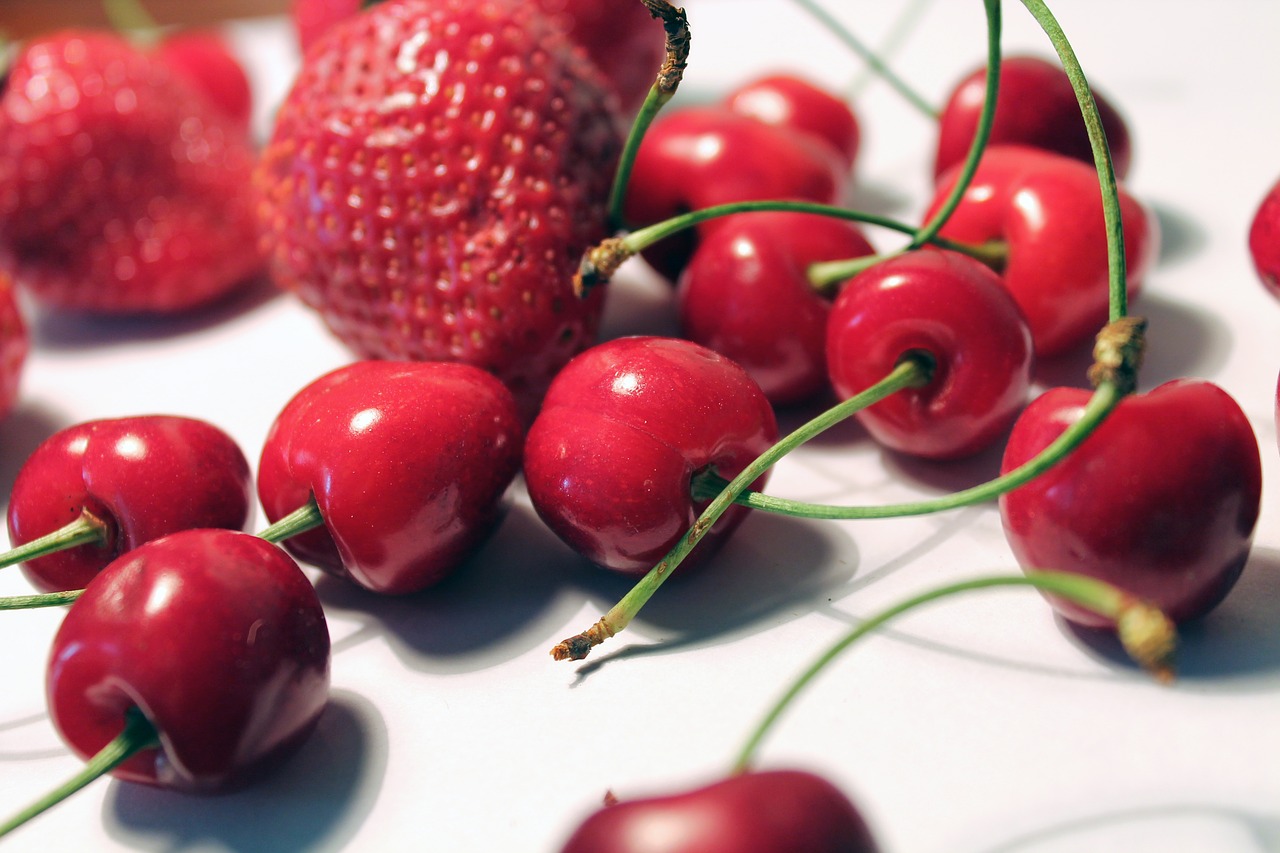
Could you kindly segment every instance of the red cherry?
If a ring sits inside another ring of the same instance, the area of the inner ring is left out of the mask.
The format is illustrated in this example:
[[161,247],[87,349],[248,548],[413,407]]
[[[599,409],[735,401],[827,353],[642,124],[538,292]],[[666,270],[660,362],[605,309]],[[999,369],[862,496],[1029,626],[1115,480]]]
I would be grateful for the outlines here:
[[808,772],[780,770],[736,775],[701,788],[677,794],[607,805],[586,819],[561,849],[561,853],[874,853],[878,848],[867,826],[853,804],[831,783]]
[[252,114],[252,91],[246,74],[240,63],[230,50],[226,40],[214,31],[186,30],[166,36],[156,47],[156,54],[160,60],[187,78],[215,104],[219,110],[240,128],[247,131]]
[[1255,214],[1251,224],[1248,240],[1249,249],[1259,278],[1271,294],[1280,299],[1280,180],[1271,188],[1263,199]]
[[[570,361],[553,383],[526,441],[524,471],[529,494],[540,517],[572,548],[603,567],[630,574],[643,574],[671,549],[707,505],[691,498],[691,477],[710,466],[730,479],[777,440],[775,414],[758,386],[738,364],[689,341],[635,336],[598,345]],[[706,558],[741,521],[746,509],[734,506],[724,514],[689,559]]]
[[283,544],[296,556],[380,594],[402,594],[420,590],[443,579],[488,535],[500,517],[501,497],[519,469],[522,428],[512,395],[495,377],[477,368],[455,363],[363,361],[332,371],[304,388],[286,405],[270,429],[259,464],[258,494],[271,523],[303,506],[313,494],[325,525],[290,538]]
[[[648,130],[636,156],[624,207],[626,221],[637,226],[657,223],[684,212],[736,201],[789,198],[834,204],[845,194],[847,171],[831,147],[806,135],[719,107],[690,107],[661,116]],[[660,242],[643,253],[648,262],[673,282],[690,257],[697,239],[693,230]],[[717,220],[698,227],[696,234],[701,236],[718,227]]]
[[237,784],[295,749],[313,728],[328,698],[330,641],[324,615],[313,587],[294,562],[279,548],[251,534],[220,530],[192,530],[148,542],[113,562],[92,582],[68,612],[54,640],[48,669],[47,692],[52,721],[64,740],[82,757],[92,756],[119,734],[129,709],[139,709],[159,733],[160,747],[140,752],[112,772],[119,778],[193,791],[213,790]]
[[[1000,276],[1023,312],[1031,328],[1037,355],[1045,358],[1061,354],[1092,338],[1108,319],[1108,274],[1106,232],[1096,170],[1069,158],[1026,147],[1000,146],[988,149],[963,199],[940,233],[944,236],[972,244],[1001,240],[1008,249]],[[1129,296],[1135,296],[1158,250],[1159,234],[1155,218],[1132,196],[1120,188],[1120,210],[1123,222]],[[957,178],[955,170],[941,179],[926,219],[940,207]]]
[[20,382],[30,345],[29,335],[14,290],[12,280],[6,272],[0,271],[0,418],[10,412],[18,398]]
[[209,423],[184,417],[155,415],[93,421],[66,428],[45,440],[29,457],[17,475],[10,499],[7,524],[15,547],[55,531],[89,513],[108,526],[104,545],[83,545],[37,558],[21,567],[31,583],[43,592],[83,589],[112,559],[151,540],[185,529],[211,527],[243,530],[252,515],[251,473],[246,458],[232,438]]
[[[1257,441],[1247,419],[1235,401],[1217,386],[1203,381],[1182,380],[1163,384],[1146,394],[1126,397],[1086,441],[1055,467],[999,500],[1006,535],[1022,567],[1067,571],[1099,578],[1154,604],[1179,623],[1206,613],[1228,593],[1246,563],[1259,510],[1261,472]],[[1057,387],[1034,401],[1015,424],[1001,467],[1006,473],[1035,455],[1078,418],[1090,392]],[[1090,611],[1055,600],[1062,615],[1082,625],[1106,624]]]
[[[1078,102],[1066,73],[1058,63],[1031,56],[1013,56],[1002,59],[996,109],[988,144],[1024,145],[1053,152],[1094,165],[1090,143]],[[983,66],[964,78],[949,97],[939,117],[939,136],[934,171],[935,178],[965,160],[977,129],[985,95],[987,69]],[[1109,102],[1095,92],[1094,97],[1111,153],[1115,173],[1121,180],[1127,175],[1131,160],[1130,135],[1125,121]]]
[[827,142],[838,152],[846,168],[852,168],[859,148],[860,130],[857,120],[847,102],[809,81],[790,74],[772,74],[755,79],[735,89],[724,99],[723,104],[734,112],[753,117],[766,123],[789,128]]
[[828,387],[825,342],[830,300],[812,285],[806,273],[810,264],[874,254],[874,250],[854,224],[834,218],[792,213],[761,212],[729,217],[701,241],[679,281],[679,314],[682,335],[734,360],[748,371],[774,405],[786,405],[810,399]]
[[927,249],[889,259],[859,274],[844,287],[832,308],[827,335],[827,354],[832,383],[838,395],[845,400],[880,380],[908,353],[925,352],[933,365],[931,381],[921,387],[904,389],[854,415],[878,441],[894,450],[928,458],[949,459],[972,454],[988,446],[1005,432],[1027,399],[1033,361],[1031,334],[1019,309],[994,272],[972,258],[955,252]]

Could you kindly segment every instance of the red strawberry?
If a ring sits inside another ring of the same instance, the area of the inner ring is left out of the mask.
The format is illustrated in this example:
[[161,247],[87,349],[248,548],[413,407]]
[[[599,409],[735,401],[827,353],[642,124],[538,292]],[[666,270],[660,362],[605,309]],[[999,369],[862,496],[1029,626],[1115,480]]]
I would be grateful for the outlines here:
[[247,280],[262,265],[254,247],[256,223],[248,186],[254,157],[244,132],[166,64],[110,33],[64,32],[29,43],[15,61],[0,96],[0,267],[11,272],[16,284],[53,306],[107,313],[168,312],[183,310],[220,298]]
[[383,3],[330,29],[307,53],[292,91],[283,105],[256,178],[276,279],[321,313],[333,332],[363,357],[458,361],[486,368],[505,381],[529,413],[556,370],[594,339],[602,303],[594,296],[579,301],[572,293],[571,276],[584,250],[605,236],[605,202],[621,144],[621,125],[603,79],[559,31],[527,7],[498,0],[407,0]]
[[[654,80],[665,55],[665,34],[640,0],[535,0],[532,4],[580,45],[612,83],[627,111],[638,109]],[[301,47],[305,51],[331,26],[338,21],[356,14],[379,0],[293,0],[293,16]]]

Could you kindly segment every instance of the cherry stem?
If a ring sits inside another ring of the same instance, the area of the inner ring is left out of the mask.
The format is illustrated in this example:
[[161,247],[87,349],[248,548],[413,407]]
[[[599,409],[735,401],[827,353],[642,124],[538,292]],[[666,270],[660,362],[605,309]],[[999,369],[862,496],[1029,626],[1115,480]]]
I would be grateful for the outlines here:
[[1087,131],[1101,189],[1108,250],[1110,317],[1113,321],[1125,316],[1127,312],[1126,266],[1123,227],[1114,166],[1102,123],[1092,91],[1072,47],[1053,14],[1041,0],[1022,0],[1023,4],[1043,29],[1057,53],[1075,93]]
[[124,727],[120,734],[90,758],[82,770],[70,779],[0,825],[0,838],[61,802],[142,751],[160,746],[158,731],[139,709],[131,708],[125,713]]
[[71,604],[83,594],[83,589],[71,590],[47,593],[27,595],[0,597],[0,610],[14,610],[33,609]]
[[747,772],[763,739],[801,692],[837,657],[860,639],[896,617],[923,605],[958,594],[997,587],[1030,586],[1069,600],[1115,622],[1118,635],[1127,653],[1160,682],[1167,683],[1173,679],[1173,658],[1177,641],[1176,629],[1171,621],[1158,609],[1100,580],[1071,573],[1029,570],[1024,576],[991,576],[944,585],[909,598],[858,624],[810,664],[771,707],[748,737],[733,766],[734,774]]
[[684,9],[675,7],[666,0],[640,0],[654,18],[662,21],[666,37],[666,55],[653,83],[633,122],[622,151],[609,196],[607,217],[613,231],[625,228],[623,211],[626,195],[636,156],[645,134],[661,109],[675,94],[687,64],[690,47],[690,32]]
[[906,354],[886,377],[862,392],[851,397],[801,426],[760,455],[723,488],[666,556],[658,563],[606,614],[589,629],[556,645],[550,654],[557,660],[579,660],[586,657],[590,649],[624,629],[663,583],[722,515],[734,502],[734,498],[790,451],[855,413],[904,388],[924,386],[932,379],[934,360],[928,353],[913,351]]
[[807,12],[848,48],[862,59],[883,79],[919,111],[936,122],[940,114],[931,104],[890,69],[876,53],[860,40],[845,26],[825,9],[810,0],[792,0],[795,4]]
[[257,534],[261,538],[276,544],[293,536],[323,525],[324,521],[313,493],[305,504],[272,524]]
[[111,526],[85,509],[78,518],[57,530],[27,542],[0,555],[0,568],[32,560],[50,554],[70,549],[82,545],[107,545],[111,538]]
[[102,7],[111,28],[118,33],[127,34],[135,38],[151,39],[159,30],[159,24],[139,0],[102,0]]

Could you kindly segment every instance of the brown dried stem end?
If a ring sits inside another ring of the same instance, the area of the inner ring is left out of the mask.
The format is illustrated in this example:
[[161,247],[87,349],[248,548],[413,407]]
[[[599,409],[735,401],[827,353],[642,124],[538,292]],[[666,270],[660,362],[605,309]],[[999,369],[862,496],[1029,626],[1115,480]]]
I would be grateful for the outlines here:
[[658,73],[655,85],[659,91],[669,96],[676,91],[687,66],[690,49],[691,34],[684,9],[675,7],[667,0],[641,0],[652,16],[662,21],[666,37],[666,58]]
[[621,265],[634,254],[626,246],[622,237],[610,237],[590,249],[584,254],[573,280],[573,289],[576,296],[583,299],[592,288],[606,284]]
[[592,627],[579,634],[561,641],[551,651],[552,657],[556,660],[582,660],[589,654],[591,649],[613,636],[614,632],[603,617],[595,623]]
[[1107,381],[1116,387],[1124,394],[1132,393],[1137,387],[1137,375],[1142,363],[1145,343],[1146,318],[1129,316],[1108,323],[1098,334],[1094,350],[1094,363],[1088,371],[1088,379],[1095,388]]
[[1175,673],[1174,660],[1177,644],[1177,633],[1173,622],[1161,611],[1149,603],[1134,600],[1123,605],[1116,620],[1117,634],[1128,654],[1162,684],[1172,682]]

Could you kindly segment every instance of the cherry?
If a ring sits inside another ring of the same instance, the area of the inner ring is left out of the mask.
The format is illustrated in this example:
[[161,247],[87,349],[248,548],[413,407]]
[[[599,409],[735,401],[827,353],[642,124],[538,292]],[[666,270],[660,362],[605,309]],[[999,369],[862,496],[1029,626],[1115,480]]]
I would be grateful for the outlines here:
[[811,399],[828,387],[825,346],[830,300],[812,284],[806,274],[811,263],[870,255],[875,251],[852,223],[822,216],[766,212],[728,217],[703,238],[680,278],[678,299],[681,335],[722,354],[742,365],[775,405],[787,405]]
[[313,587],[294,561],[278,547],[247,533],[222,530],[191,530],[154,540],[121,557],[101,572],[69,610],[56,635],[48,667],[47,692],[52,722],[68,745],[83,758],[95,755],[120,734],[127,718],[138,712],[158,735],[158,745],[135,753],[112,772],[119,778],[200,793],[236,785],[267,768],[300,745],[317,721],[328,696],[330,643],[325,618]]
[[[11,278],[6,272],[0,271],[0,417],[10,412],[18,398],[22,373],[30,347],[30,340],[25,321],[18,303]],[[0,71],[0,93],[3,93],[3,71]]]
[[511,393],[493,376],[477,368],[457,363],[360,361],[328,373],[301,390],[283,409],[270,429],[259,464],[258,493],[269,521],[275,523],[314,499],[324,526],[289,538],[284,546],[298,557],[377,593],[400,594],[418,591],[443,579],[488,535],[500,518],[501,498],[520,466],[522,427]]
[[808,80],[791,74],[770,74],[752,80],[732,90],[721,103],[736,113],[753,117],[763,122],[788,128],[828,142],[839,154],[847,170],[853,167],[860,144],[860,130],[856,117],[846,102]]
[[167,35],[156,45],[155,53],[161,61],[187,78],[242,130],[248,131],[252,110],[252,92],[246,73],[221,36],[215,32],[200,30],[185,30]]
[[1253,218],[1248,237],[1248,245],[1257,274],[1264,285],[1271,294],[1280,299],[1280,181],[1277,181],[1264,197]]
[[[1093,157],[1087,132],[1075,94],[1066,73],[1059,64],[1035,56],[1011,56],[1002,59],[998,95],[989,143],[1023,145],[1053,152],[1093,165]],[[967,75],[956,87],[948,98],[939,116],[939,135],[934,170],[935,178],[964,161],[975,134],[984,98],[987,70],[985,66]],[[1131,160],[1130,134],[1123,118],[1107,100],[1095,92],[1094,97],[1111,154],[1116,175],[1121,180],[1127,175]]]
[[[1031,326],[1037,357],[1058,356],[1092,337],[1108,318],[1108,258],[1103,208],[1095,169],[1063,156],[1021,146],[993,146],[987,150],[967,191],[940,233],[945,237],[969,243],[1002,242],[1006,257],[998,272]],[[1124,237],[1128,294],[1135,295],[1158,250],[1158,223],[1137,200],[1121,188],[1119,198]],[[953,172],[942,177],[928,216],[941,205],[957,176]]]
[[697,789],[676,794],[610,804],[586,818],[561,849],[561,853],[871,853],[878,848],[863,818],[845,795],[829,781],[811,773],[793,770],[772,770],[735,775]]
[[180,530],[203,527],[243,530],[252,515],[252,479],[247,459],[231,437],[207,422],[179,416],[153,415],[85,422],[55,433],[38,446],[19,471],[10,496],[7,525],[14,545],[28,544],[88,515],[100,531],[95,541],[28,561],[21,567],[32,584],[46,593],[84,588],[111,560],[143,543]]
[[[597,345],[572,360],[554,380],[541,411],[530,428],[525,447],[524,474],[533,506],[550,528],[575,550],[601,566],[628,574],[643,574],[672,548],[707,504],[691,497],[691,480],[698,472],[713,467],[723,476],[732,477],[775,441],[778,427],[768,401],[746,371],[732,361],[692,342],[656,337],[627,337]],[[733,506],[707,533],[705,542],[692,554],[704,560],[742,520],[745,509]]]
[[[1110,415],[1070,456],[1026,485],[1000,497],[1000,509],[1006,535],[1023,568],[1054,568],[1099,578],[1152,602],[1178,623],[1205,614],[1227,594],[1246,563],[1259,510],[1261,472],[1257,441],[1247,419],[1233,399],[1216,385],[1202,381],[1183,380],[1166,383],[1145,394],[1125,397]],[[1089,392],[1079,389],[1056,388],[1035,399],[1015,424],[1001,466],[1007,471],[1034,455],[1079,417]],[[1090,612],[1052,598],[1062,615],[1083,625],[1098,626],[1109,623]]]
[[[833,204],[845,194],[847,170],[831,146],[809,135],[734,112],[724,106],[686,107],[658,117],[649,129],[636,153],[623,208],[626,221],[636,226],[661,222],[681,213],[725,203],[755,199],[794,198]],[[659,272],[674,282],[692,253],[698,237],[717,227],[709,222],[698,229],[664,241],[645,251],[645,259]]]
[[897,451],[935,459],[950,459],[972,454],[988,446],[1005,432],[1027,399],[1033,360],[1031,333],[1022,314],[996,274],[975,259],[950,250],[924,249],[884,261],[859,274],[844,287],[832,308],[827,335],[827,355],[832,384],[840,398],[849,398],[881,379],[906,355],[921,354],[931,362],[931,380],[922,386],[904,389],[854,414],[878,442]]

